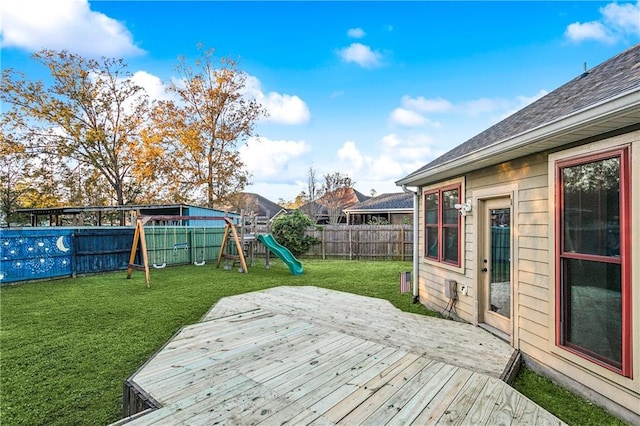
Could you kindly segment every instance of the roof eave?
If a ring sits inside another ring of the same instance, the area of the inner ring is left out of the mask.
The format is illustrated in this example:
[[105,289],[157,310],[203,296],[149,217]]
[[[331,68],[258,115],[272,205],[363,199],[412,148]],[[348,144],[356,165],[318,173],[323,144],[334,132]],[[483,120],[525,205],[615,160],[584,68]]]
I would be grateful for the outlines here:
[[589,107],[509,138],[505,139],[456,159],[436,166],[418,173],[411,174],[395,182],[399,186],[420,186],[461,175],[470,171],[498,164],[531,154],[558,147],[580,140],[632,125],[640,123],[640,87]]
[[413,207],[407,207],[403,208],[388,208],[366,209],[345,209],[344,212],[347,213],[383,213],[390,212],[388,213],[407,212],[413,212]]

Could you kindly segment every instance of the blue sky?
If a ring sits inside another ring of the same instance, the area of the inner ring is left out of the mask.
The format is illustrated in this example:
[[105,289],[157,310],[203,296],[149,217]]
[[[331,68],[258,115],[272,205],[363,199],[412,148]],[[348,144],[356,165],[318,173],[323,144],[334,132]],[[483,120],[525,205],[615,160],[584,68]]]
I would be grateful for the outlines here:
[[275,201],[292,199],[307,188],[307,171],[312,165],[318,176],[339,171],[355,180],[355,188],[365,194],[401,191],[394,182],[541,96],[581,74],[585,62],[590,68],[640,42],[640,2],[555,1],[551,2],[431,2],[346,2],[101,1],[71,0],[4,0],[1,5],[2,67],[18,69],[33,78],[45,78],[45,71],[29,59],[30,54],[42,48],[64,49],[87,56],[124,58],[136,79],[154,97],[162,98],[164,85],[174,76],[173,69],[179,55],[196,58],[198,42],[215,49],[217,55],[235,57],[249,77],[249,91],[268,109],[270,117],[257,123],[258,137],[241,148],[242,157],[253,177],[248,189]]

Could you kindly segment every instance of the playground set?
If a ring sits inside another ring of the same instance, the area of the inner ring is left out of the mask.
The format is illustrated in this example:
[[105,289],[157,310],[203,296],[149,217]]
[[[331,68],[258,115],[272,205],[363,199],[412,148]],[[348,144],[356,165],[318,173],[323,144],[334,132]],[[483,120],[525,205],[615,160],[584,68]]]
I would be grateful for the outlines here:
[[[239,272],[248,274],[247,259],[253,267],[257,241],[265,246],[265,267],[270,268],[269,252],[273,253],[287,265],[292,275],[299,275],[303,273],[302,263],[285,247],[278,243],[270,233],[258,233],[256,216],[241,216],[239,224],[235,224],[232,218],[228,217],[163,215],[146,215],[137,218],[129,260],[127,267],[127,279],[130,279],[134,270],[145,271],[146,286],[150,288],[150,266],[156,269],[161,269],[167,267],[167,252],[173,252],[174,257],[186,259],[181,253],[192,250],[194,266],[202,266],[206,265],[206,253],[211,247],[207,245],[207,230],[213,228],[204,226],[175,226],[175,224],[186,221],[202,222],[213,221],[225,221],[224,232],[218,253],[216,265],[217,269],[224,260],[224,270],[231,270],[239,262]],[[161,244],[157,241],[156,224],[164,224],[162,233]],[[150,239],[145,231],[145,226],[151,226],[154,230]],[[141,264],[135,264],[138,249],[140,253]],[[202,230],[201,238],[197,238],[197,230]],[[149,247],[154,257],[150,260]],[[170,223],[174,226],[165,226]]]

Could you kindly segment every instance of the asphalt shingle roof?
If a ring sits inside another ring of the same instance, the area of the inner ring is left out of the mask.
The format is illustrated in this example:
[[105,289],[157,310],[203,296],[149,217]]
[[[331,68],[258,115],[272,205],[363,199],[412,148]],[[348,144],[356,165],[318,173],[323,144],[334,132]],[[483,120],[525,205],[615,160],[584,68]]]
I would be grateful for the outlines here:
[[403,192],[401,193],[389,193],[381,194],[352,206],[346,210],[379,210],[402,209],[409,209],[413,208],[413,195],[408,193]]
[[451,161],[538,127],[552,122],[616,96],[640,87],[640,43],[584,73],[475,136],[412,173],[408,176],[416,175],[440,165]]

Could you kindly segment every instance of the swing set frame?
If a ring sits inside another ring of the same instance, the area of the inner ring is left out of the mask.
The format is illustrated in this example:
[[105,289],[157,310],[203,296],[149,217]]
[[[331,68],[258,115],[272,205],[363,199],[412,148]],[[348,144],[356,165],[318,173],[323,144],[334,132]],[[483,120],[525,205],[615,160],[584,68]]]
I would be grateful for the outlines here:
[[[127,279],[130,279],[134,270],[145,271],[146,286],[150,289],[150,279],[149,256],[146,242],[145,227],[149,222],[168,221],[182,221],[186,220],[193,221],[225,221],[225,231],[216,266],[219,267],[222,258],[239,258],[244,273],[248,272],[241,242],[232,219],[227,216],[222,217],[210,216],[192,216],[170,215],[147,215],[137,217],[133,241],[129,261],[127,267]],[[238,256],[223,254],[231,233],[238,252]],[[142,260],[142,265],[135,264],[135,257],[139,246],[140,248]],[[201,266],[205,264],[204,259],[204,251],[205,237],[203,233],[203,258],[201,262],[193,262],[197,266]],[[167,265],[166,264],[160,265],[153,264],[154,267],[160,269]]]

